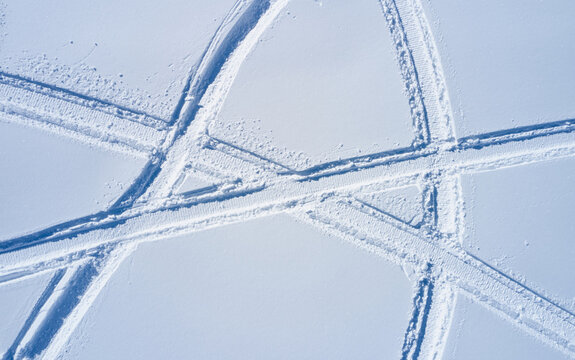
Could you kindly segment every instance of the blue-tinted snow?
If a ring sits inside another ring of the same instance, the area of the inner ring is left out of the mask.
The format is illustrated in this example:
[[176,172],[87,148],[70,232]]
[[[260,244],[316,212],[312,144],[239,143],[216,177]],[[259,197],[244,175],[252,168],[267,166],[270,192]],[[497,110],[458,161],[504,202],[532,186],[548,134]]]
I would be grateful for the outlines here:
[[77,1],[60,0],[47,2],[31,0],[8,0],[3,2],[6,22],[0,57],[0,70],[18,74],[126,106],[143,110],[168,119],[177,103],[192,66],[196,65],[214,33],[233,4],[234,0],[208,1],[170,0],[160,2],[147,0],[116,1],[112,0],[96,1],[85,0]]
[[97,359],[110,358],[293,359],[349,359],[398,358],[411,309],[412,287],[400,268],[340,240],[322,234],[308,226],[281,215],[195,234],[166,242],[141,245],[132,258],[126,261],[114,276],[73,338],[67,358]]
[[[230,187],[206,187],[192,175],[181,185],[180,192],[205,187],[200,193],[215,191],[205,204],[197,204],[194,192],[127,210],[136,220],[119,231],[126,241],[146,241],[148,236],[167,237],[175,224],[198,223],[218,212],[204,223],[217,227],[232,220],[244,222],[263,208],[311,214],[317,225],[366,246],[391,245],[392,256],[427,262],[428,258],[444,260],[446,274],[486,308],[460,298],[446,352],[448,358],[557,358],[558,353],[526,334],[535,331],[573,355],[573,228],[569,210],[573,201],[573,159],[526,166],[528,162],[573,155],[573,125],[563,120],[575,117],[573,105],[573,5],[566,1],[552,5],[534,1],[425,2],[426,16],[431,19],[433,34],[427,34],[424,16],[417,12],[418,1],[395,3],[293,0],[261,38],[248,40],[259,43],[243,65],[234,50],[268,7],[265,2],[234,26],[205,68],[200,90],[187,97],[194,109],[183,123],[189,123],[199,103],[207,121],[219,121],[209,129],[230,151],[213,162],[241,153],[299,168],[330,160],[339,167],[324,180],[299,182],[274,172],[251,189],[251,181],[262,176],[239,171],[238,162],[212,164],[247,177]],[[414,302],[422,305],[410,314],[413,291],[399,268],[284,217],[273,217],[142,246],[102,292],[77,332],[73,332],[67,358],[228,358],[233,357],[260,358],[394,358],[421,350],[434,351],[438,322],[420,330],[427,320],[449,322],[449,299],[425,298],[424,293],[440,294],[445,284],[424,279]],[[77,92],[102,99],[92,103],[122,115],[128,106],[168,118],[193,66],[233,1],[103,2],[35,2],[24,0],[3,4],[0,70],[61,87],[67,96]],[[139,162],[16,125],[0,125],[0,169],[0,239],[105,209],[125,190],[143,166]],[[390,159],[361,158],[366,171],[348,167],[337,159],[408,146],[413,139],[408,104],[388,28],[394,28],[395,52],[401,51],[401,62],[411,58],[422,76],[409,79],[423,94],[432,122],[421,124],[444,141],[393,153]],[[121,204],[130,205],[163,167],[163,147]],[[444,66],[458,134],[467,138],[457,145],[437,122],[450,118],[439,69]],[[16,308],[13,298],[23,299],[28,309],[39,294],[10,286],[0,288],[0,304]],[[491,170],[515,164],[523,167],[464,176],[465,215],[457,213],[458,172]],[[466,224],[465,253],[451,242],[445,248],[434,243],[445,239],[436,230],[451,231]],[[10,344],[28,311],[16,310],[16,321],[7,318],[0,344]],[[113,216],[93,228],[103,231],[92,240],[98,245],[117,235]],[[380,180],[397,175],[405,179],[386,183],[393,187],[411,185],[400,190],[358,194]],[[40,109],[58,103],[46,96],[20,98],[21,106]],[[198,155],[194,147],[185,147],[173,157],[185,169]],[[32,272],[39,266],[15,252],[1,257]],[[236,67],[241,69],[219,119],[213,105],[223,101]],[[85,301],[81,293],[64,291],[63,310]],[[75,321],[57,317],[44,328],[71,330]],[[59,237],[79,247],[85,239],[76,232]],[[40,333],[32,336],[39,352],[51,340]],[[56,242],[47,262],[69,250]],[[289,151],[303,151],[312,157],[309,162],[289,155]],[[5,115],[12,115],[10,91],[3,101]],[[201,142],[203,157],[218,140]],[[527,125],[532,126],[476,136],[470,135]],[[294,201],[278,204],[288,189]],[[47,231],[33,238],[52,243]],[[85,217],[69,226],[101,220]],[[217,92],[203,92],[214,79]],[[341,191],[351,195],[333,206]],[[306,193],[307,199],[296,198],[294,188]],[[427,219],[421,220],[422,202],[426,202]],[[494,314],[497,309],[505,311],[506,322]],[[237,205],[258,207],[253,214]],[[77,109],[66,114],[73,125]],[[433,37],[437,40],[440,54],[434,54]],[[114,142],[105,132],[98,140]],[[428,251],[409,248],[415,242]],[[42,114],[31,119],[44,125]],[[191,204],[177,203],[189,195]],[[30,238],[18,238],[24,248]],[[445,269],[431,267],[436,276]],[[178,212],[196,206],[200,211]],[[35,257],[44,261],[41,247]],[[26,91],[43,92],[32,85]]]
[[[210,129],[213,135],[244,146],[250,150],[284,164],[301,168],[306,165],[277,153],[279,149],[303,153],[312,158],[311,164],[409,146],[414,138],[410,109],[390,33],[380,5],[375,1],[363,0],[351,2],[339,0],[320,2],[296,0],[289,3],[276,24],[267,31],[243,66],[222,110],[219,121]],[[237,126],[246,127],[246,138],[237,137]],[[273,142],[271,149],[260,146],[267,141]]]
[[575,231],[572,207],[575,202],[575,193],[572,188],[575,183],[575,160],[568,159],[466,176],[463,186],[468,218],[466,248],[472,253],[507,272],[515,275],[554,297],[560,297],[566,306],[575,309],[575,282],[572,277],[575,272],[575,243],[572,238]]
[[37,275],[0,284],[0,356],[2,356],[13,344],[42,294],[52,275],[50,272]]
[[131,183],[138,174],[144,164],[143,160],[89,146],[32,128],[0,122],[0,174],[4,174],[0,178],[0,239],[6,239],[64,221],[88,215],[106,209]]
[[439,46],[456,117],[456,126],[460,136],[544,122],[575,118],[575,88],[572,83],[575,76],[575,41],[575,22],[571,20],[575,11],[575,2],[571,1],[508,0],[504,1],[490,0],[468,1],[438,0],[424,0]]
[[355,195],[359,200],[378,210],[383,212],[407,224],[414,226],[419,225],[422,220],[423,206],[422,194],[419,188],[415,186],[409,186],[391,190],[379,191]]
[[479,360],[494,359],[517,360],[567,360],[566,356],[535,338],[518,329],[497,315],[470,300],[463,296],[459,296],[457,302],[449,336],[444,353],[444,360]]

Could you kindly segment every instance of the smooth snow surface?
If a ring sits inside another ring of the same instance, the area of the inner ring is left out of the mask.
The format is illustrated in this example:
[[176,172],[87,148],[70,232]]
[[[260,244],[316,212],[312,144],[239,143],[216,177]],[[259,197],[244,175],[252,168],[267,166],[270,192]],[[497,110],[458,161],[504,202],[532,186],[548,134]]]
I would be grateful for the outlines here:
[[543,291],[560,298],[571,310],[575,311],[575,288],[573,278],[575,271],[575,243],[572,238],[575,231],[572,208],[575,201],[575,194],[572,190],[575,179],[575,160],[567,159],[473,175],[464,181],[469,207],[468,238],[466,247],[470,252],[508,272],[515,274]]
[[445,358],[449,360],[463,359],[470,360],[498,359],[515,360],[537,360],[541,359],[552,360],[564,360],[568,357],[547,347],[527,336],[518,329],[507,323],[503,319],[471,301],[465,297],[460,296],[457,301],[451,334],[445,352]]
[[324,235],[311,227],[283,215],[221,228],[179,238],[167,243],[143,244],[119,269],[78,330],[79,338],[73,340],[65,359],[177,358],[306,359],[334,358],[351,359],[397,358],[410,312],[412,289],[401,269],[333,237]]
[[533,125],[544,122],[575,118],[575,89],[573,85],[575,69],[572,65],[575,61],[575,24],[570,18],[575,12],[575,3],[571,1],[557,1],[552,4],[537,0],[516,0],[508,1],[486,0],[467,2],[447,0],[424,0],[430,9],[431,18],[438,35],[442,57],[445,61],[445,68],[457,121],[458,133],[463,136],[519,126]]
[[106,209],[126,189],[141,170],[144,162],[123,155],[108,152],[60,137],[48,136],[43,132],[18,125],[4,123],[0,120],[0,174],[11,174],[0,178],[0,195],[3,205],[0,209],[0,239],[6,239],[80,216],[86,215]]
[[184,193],[196,191],[206,191],[215,185],[205,179],[194,175],[196,174],[188,174],[184,179],[181,185],[178,189],[178,193]]
[[326,0],[90,1],[0,0],[0,352],[2,360],[23,359],[365,359],[575,359],[575,297],[572,205],[575,201],[574,13],[571,1]]
[[17,338],[20,331],[25,324],[28,317],[35,307],[37,299],[40,297],[48,283],[52,274],[40,274],[26,279],[22,281],[16,281],[10,282],[0,285],[0,347],[0,354],[4,355],[6,351],[12,346],[12,341]]

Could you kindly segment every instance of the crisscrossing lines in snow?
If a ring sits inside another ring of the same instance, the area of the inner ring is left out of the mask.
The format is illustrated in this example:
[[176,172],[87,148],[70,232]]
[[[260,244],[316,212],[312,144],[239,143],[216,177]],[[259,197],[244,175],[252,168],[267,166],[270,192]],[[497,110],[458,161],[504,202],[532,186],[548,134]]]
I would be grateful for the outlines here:
[[[427,21],[418,0],[380,2],[390,31],[408,98],[416,137],[411,147],[320,164],[299,172],[233,144],[209,137],[208,126],[216,117],[245,58],[288,1],[239,0],[222,23],[188,81],[171,119],[163,120],[144,113],[9,74],[0,74],[0,110],[8,121],[20,122],[105,148],[148,158],[145,168],[128,190],[107,210],[65,222],[40,231],[0,242],[0,283],[15,281],[49,269],[56,271],[4,358],[55,358],[114,271],[140,242],[152,241],[279,213],[288,213],[399,264],[416,268],[420,278],[401,358],[441,357],[450,322],[456,291],[463,292],[569,356],[575,357],[575,313],[467,252],[461,246],[463,215],[460,175],[575,156],[575,123],[571,119],[459,138],[455,136],[451,109],[439,58]],[[356,196],[359,192],[392,189],[414,184],[423,189],[422,220],[418,225],[408,224],[363,202]],[[175,190],[189,171],[198,171],[218,181],[216,186],[176,195]]]

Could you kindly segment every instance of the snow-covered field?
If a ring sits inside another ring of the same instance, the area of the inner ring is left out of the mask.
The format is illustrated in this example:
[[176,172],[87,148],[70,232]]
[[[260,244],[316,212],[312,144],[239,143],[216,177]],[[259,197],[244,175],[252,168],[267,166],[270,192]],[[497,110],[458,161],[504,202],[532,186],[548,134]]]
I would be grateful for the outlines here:
[[575,359],[575,222],[571,219],[575,179],[575,5],[572,1],[326,0],[195,0],[141,1],[3,0],[0,5],[0,355],[6,359]]

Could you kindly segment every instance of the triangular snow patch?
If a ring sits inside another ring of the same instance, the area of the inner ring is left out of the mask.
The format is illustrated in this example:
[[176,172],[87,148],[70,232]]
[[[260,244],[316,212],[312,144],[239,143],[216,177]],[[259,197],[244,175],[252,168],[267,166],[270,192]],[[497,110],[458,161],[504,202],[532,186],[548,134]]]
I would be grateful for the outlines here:
[[4,354],[13,343],[45,289],[53,274],[51,273],[45,273],[20,279],[12,280],[0,284],[0,354]]
[[355,195],[359,200],[380,211],[405,223],[416,227],[422,221],[423,215],[422,197],[419,188],[415,186],[409,186],[391,190],[387,190],[359,195]]
[[181,194],[193,192],[200,191],[211,188],[214,184],[203,178],[192,174],[187,174],[184,180],[178,189],[177,193]]
[[[302,169],[301,158],[284,151],[308,154],[311,165],[403,147],[411,146],[414,136],[409,104],[394,45],[383,11],[377,1],[361,0],[357,1],[329,1],[321,3],[310,1],[290,2],[276,23],[265,32],[253,52],[243,64],[221,112],[219,120],[209,131],[215,136],[288,166]],[[266,149],[261,145],[267,142],[272,143]],[[244,129],[244,133],[238,132],[238,127]]]

